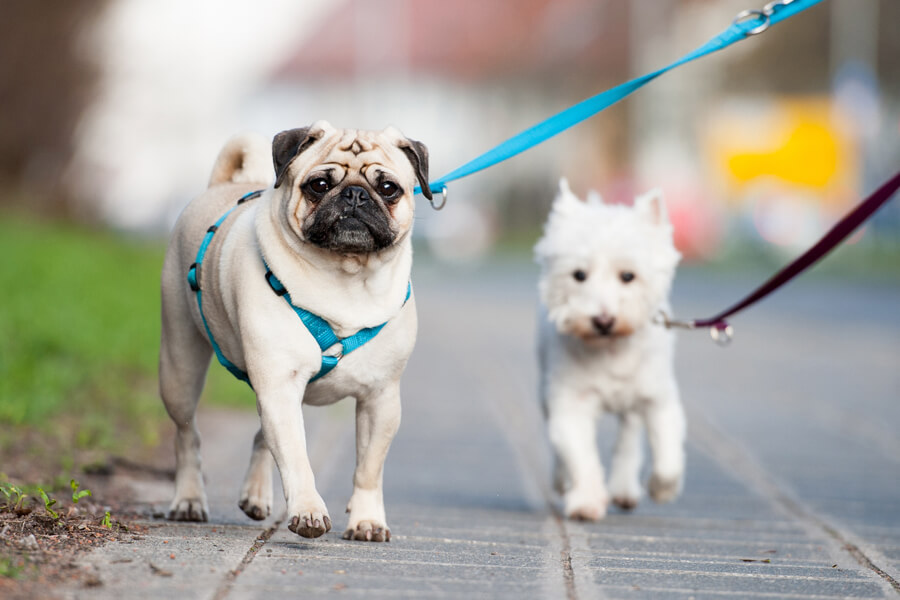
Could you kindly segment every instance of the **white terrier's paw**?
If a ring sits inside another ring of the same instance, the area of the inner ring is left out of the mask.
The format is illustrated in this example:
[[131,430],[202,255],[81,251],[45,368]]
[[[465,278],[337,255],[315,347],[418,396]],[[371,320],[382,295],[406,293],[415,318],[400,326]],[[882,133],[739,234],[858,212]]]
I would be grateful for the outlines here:
[[178,521],[187,521],[204,522],[208,521],[209,512],[207,503],[205,497],[197,498],[174,498],[167,516],[169,520]]
[[608,497],[603,493],[596,492],[592,493],[574,489],[566,493],[564,497],[565,514],[567,518],[574,520],[591,521],[596,521],[601,519],[605,516],[608,502]]
[[606,511],[606,503],[595,503],[591,505],[581,505],[566,508],[566,518],[578,521],[597,521],[605,517]]
[[301,510],[291,511],[293,515],[290,520],[288,527],[291,531],[303,537],[310,538],[316,538],[331,530],[332,524],[324,503],[316,493],[316,498],[309,502],[304,502],[300,505],[307,507]]
[[683,477],[680,473],[676,476],[664,477],[657,474],[653,474],[648,483],[648,490],[649,494],[654,501],[658,503],[665,503],[674,500],[680,493],[682,489]]
[[618,476],[614,473],[610,480],[608,485],[612,503],[622,509],[627,510],[632,510],[638,505],[641,494],[641,490],[640,481],[635,477],[630,477]]
[[363,520],[354,525],[352,524],[344,531],[343,539],[348,540],[383,542],[389,542],[391,538],[391,534],[390,530],[386,524],[373,521]]

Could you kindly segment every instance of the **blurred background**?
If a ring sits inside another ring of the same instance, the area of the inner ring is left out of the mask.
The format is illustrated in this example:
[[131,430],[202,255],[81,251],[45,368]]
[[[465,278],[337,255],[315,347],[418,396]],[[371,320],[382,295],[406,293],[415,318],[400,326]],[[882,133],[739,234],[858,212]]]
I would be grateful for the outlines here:
[[[725,29],[747,0],[256,0],[85,0],[73,2],[6,0],[0,33],[0,286],[0,448],[6,453],[2,469],[11,472],[22,447],[64,467],[137,441],[154,444],[162,411],[154,386],[158,343],[158,279],[165,237],[184,205],[204,188],[214,158],[225,139],[249,129],[268,135],[325,118],[340,127],[377,128],[393,125],[430,147],[432,177],[440,176],[530,125],[604,89],[668,64]],[[895,0],[827,0],[769,31],[665,75],[623,102],[523,155],[451,185],[448,206],[438,214],[420,200],[416,225],[417,277],[438,279],[455,270],[477,270],[487,263],[530,274],[531,251],[560,176],[567,176],[579,195],[596,188],[608,201],[625,202],[651,187],[663,188],[687,268],[717,273],[767,273],[812,243],[846,210],[896,171],[900,158],[900,4]],[[900,202],[894,200],[818,271],[820,277],[900,283]],[[249,393],[216,366],[208,394],[224,403],[254,406]],[[54,440],[22,442],[22,431],[53,427]]]

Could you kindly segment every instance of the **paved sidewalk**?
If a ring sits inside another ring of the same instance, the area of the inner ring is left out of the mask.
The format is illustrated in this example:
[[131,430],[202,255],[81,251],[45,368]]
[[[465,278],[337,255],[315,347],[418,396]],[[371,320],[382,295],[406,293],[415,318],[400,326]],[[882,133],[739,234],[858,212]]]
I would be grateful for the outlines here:
[[[716,598],[723,597],[874,598],[897,597],[900,561],[900,287],[865,288],[801,282],[737,321],[737,339],[728,351],[716,348],[703,333],[680,333],[678,373],[689,414],[688,475],[684,496],[672,504],[657,506],[645,499],[631,515],[614,510],[597,525],[560,520],[549,485],[549,455],[535,395],[533,272],[522,267],[465,273],[420,269],[415,278],[420,317],[419,341],[405,377],[403,423],[388,458],[385,479],[388,518],[394,536],[388,545],[342,541],[354,459],[352,405],[307,410],[310,451],[319,487],[334,520],[334,531],[312,542],[290,533],[279,514],[260,524],[246,519],[235,505],[256,425],[256,414],[205,412],[200,419],[212,520],[204,524],[174,524],[154,519],[141,539],[107,545],[81,561],[101,578],[101,588],[62,590],[67,598],[270,598],[279,593],[293,597],[600,598]],[[684,316],[702,316],[734,300],[756,282],[708,280],[689,273],[678,280],[675,308]],[[171,496],[171,482],[138,482],[146,502],[163,510]],[[610,422],[601,441],[608,461],[612,427]]]

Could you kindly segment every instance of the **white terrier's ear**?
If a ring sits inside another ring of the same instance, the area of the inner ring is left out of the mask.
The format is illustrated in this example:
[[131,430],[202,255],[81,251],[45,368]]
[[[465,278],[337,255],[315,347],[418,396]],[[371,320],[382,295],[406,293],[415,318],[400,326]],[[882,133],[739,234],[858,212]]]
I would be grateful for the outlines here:
[[640,196],[635,199],[634,206],[639,213],[651,222],[655,224],[665,224],[669,222],[668,216],[662,190],[659,187],[654,189]]
[[556,197],[556,201],[569,201],[573,200],[581,202],[580,200],[572,191],[567,178],[561,177],[559,181],[557,194]]
[[558,191],[553,203],[554,208],[558,209],[568,205],[578,205],[583,203],[572,191],[566,178],[562,177],[559,181]]

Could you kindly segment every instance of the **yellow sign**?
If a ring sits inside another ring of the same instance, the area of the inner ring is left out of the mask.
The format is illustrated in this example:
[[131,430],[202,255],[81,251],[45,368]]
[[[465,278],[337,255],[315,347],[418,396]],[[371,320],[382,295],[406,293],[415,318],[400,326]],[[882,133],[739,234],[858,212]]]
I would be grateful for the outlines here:
[[787,187],[803,187],[827,203],[840,203],[854,187],[858,169],[854,143],[831,101],[819,99],[791,99],[748,103],[742,102],[731,105],[713,116],[707,140],[711,162],[726,188],[727,197],[739,199],[747,186],[755,184],[764,178]]

